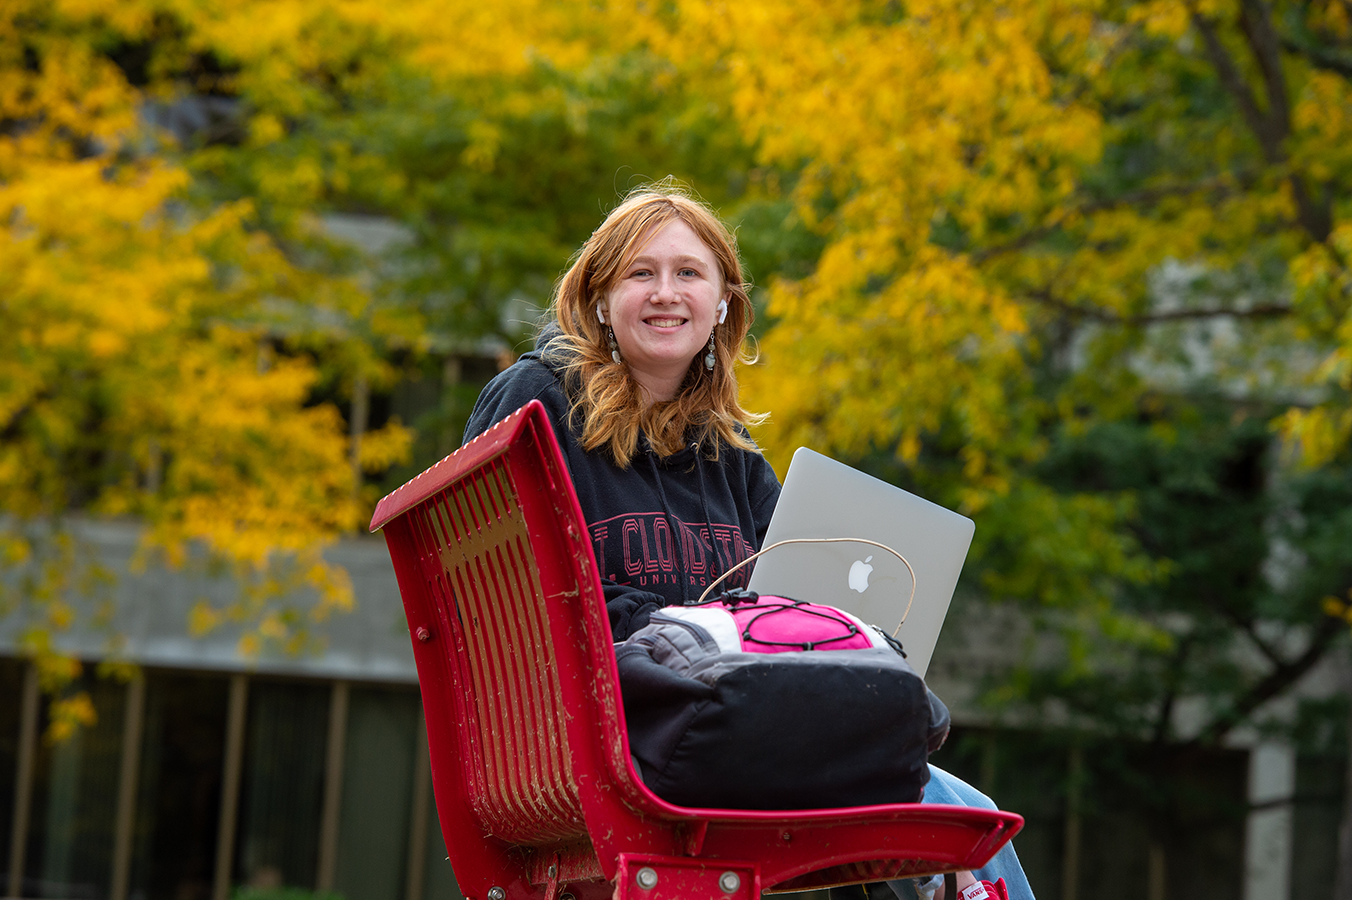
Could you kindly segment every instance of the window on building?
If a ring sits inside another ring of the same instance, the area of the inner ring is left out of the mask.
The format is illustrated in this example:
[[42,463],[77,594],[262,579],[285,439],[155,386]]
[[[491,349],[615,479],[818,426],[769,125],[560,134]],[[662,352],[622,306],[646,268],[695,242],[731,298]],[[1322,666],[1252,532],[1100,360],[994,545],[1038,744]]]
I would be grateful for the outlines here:
[[327,684],[257,680],[250,684],[247,738],[245,745],[244,776],[239,802],[239,830],[236,842],[235,883],[262,888],[288,886],[314,889],[317,869],[320,823],[325,777],[327,733],[331,686]]
[[142,741],[129,896],[130,900],[211,900],[220,808],[228,693],[228,677],[162,671],[147,673],[144,729]]
[[349,701],[338,849],[334,889],[348,900],[404,900],[408,873],[408,846],[418,741],[418,694],[408,689],[352,688]]
[[18,797],[17,780],[21,718],[21,698],[23,693],[24,669],[18,660],[0,658],[0,697],[12,698],[13,702],[0,702],[0,889],[7,889],[10,877],[9,854],[13,837],[12,826]]
[[[125,685],[87,675],[71,688],[89,691],[97,718],[95,725],[77,730],[72,737],[57,743],[39,741],[35,761],[32,796],[22,889],[24,896],[68,900],[103,900],[107,897],[112,867],[113,833],[119,782]],[[39,728],[46,733],[50,703],[43,702]]]

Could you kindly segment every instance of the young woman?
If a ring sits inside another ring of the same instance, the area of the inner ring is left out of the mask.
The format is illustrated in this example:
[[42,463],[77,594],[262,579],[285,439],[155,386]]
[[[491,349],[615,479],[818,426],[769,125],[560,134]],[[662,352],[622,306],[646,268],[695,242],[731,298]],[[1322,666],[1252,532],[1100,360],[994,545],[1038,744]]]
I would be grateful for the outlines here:
[[[534,350],[492,381],[481,394],[466,429],[466,441],[533,398],[541,400],[550,414],[590,529],[616,641],[644,626],[651,611],[697,598],[705,585],[759,548],[779,493],[779,482],[745,430],[758,419],[738,405],[735,367],[753,316],[731,234],[706,207],[673,190],[647,190],[628,197],[591,236],[557,286],[550,323],[539,336]],[[744,569],[724,582],[729,588],[746,584]]]
[[[633,192],[592,234],[556,287],[551,316],[531,352],[493,379],[480,395],[465,431],[467,441],[534,398],[544,403],[567,463],[592,537],[614,638],[620,642],[644,626],[655,609],[695,600],[706,585],[754,552],[761,544],[780,491],[778,480],[748,434],[759,418],[739,405],[735,366],[740,361],[753,314],[733,236],[710,209],[667,183]],[[993,806],[992,801],[933,765],[925,802]],[[1012,899],[1031,900],[1032,893],[1009,845],[974,877],[994,882],[1003,876]],[[930,896],[940,882],[906,879],[888,884],[902,897]],[[745,568],[728,577],[722,587],[744,586],[749,575]],[[957,887],[974,880],[966,872]]]

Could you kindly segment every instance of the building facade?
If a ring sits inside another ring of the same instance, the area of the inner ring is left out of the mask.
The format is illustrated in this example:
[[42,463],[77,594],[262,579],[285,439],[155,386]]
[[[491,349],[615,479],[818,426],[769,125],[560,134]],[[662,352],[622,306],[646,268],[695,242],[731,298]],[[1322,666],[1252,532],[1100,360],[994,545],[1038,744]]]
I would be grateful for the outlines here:
[[[109,633],[77,628],[60,636],[64,648],[87,661],[84,678],[98,721],[62,743],[45,741],[49,706],[32,667],[15,650],[25,624],[15,615],[0,621],[0,881],[8,896],[44,900],[223,900],[243,893],[281,896],[313,891],[352,900],[460,900],[436,820],[416,673],[393,572],[379,536],[346,540],[332,552],[352,576],[358,608],[323,625],[323,650],[299,657],[270,654],[244,660],[235,652],[239,633],[227,627],[197,639],[187,637],[188,612],[198,598],[228,598],[231,586],[200,572],[127,568],[139,534],[131,525],[90,521],[78,529],[85,552],[97,554],[116,575],[113,601],[123,657],[139,663],[139,675],[127,681],[99,676],[96,663],[107,656]],[[964,777],[1028,820],[1015,844],[1041,900],[1331,897],[1334,836],[1341,806],[1341,760],[1300,758],[1293,748],[1252,737],[1246,745],[1172,761],[1170,772],[1191,791],[1165,821],[1126,812],[1152,785],[1131,779],[1132,772],[1157,771],[1145,748],[994,726],[968,701],[974,630],[948,628],[937,649],[929,680],[955,710],[955,732],[934,761]]]

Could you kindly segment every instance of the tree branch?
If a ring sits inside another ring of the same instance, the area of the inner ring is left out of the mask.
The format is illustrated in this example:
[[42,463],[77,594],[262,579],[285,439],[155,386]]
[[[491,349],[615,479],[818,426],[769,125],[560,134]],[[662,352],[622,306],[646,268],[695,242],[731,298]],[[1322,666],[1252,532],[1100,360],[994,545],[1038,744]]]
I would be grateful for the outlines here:
[[1294,39],[1283,36],[1281,40],[1282,48],[1288,52],[1303,57],[1314,67],[1328,71],[1346,78],[1352,79],[1352,62],[1340,58],[1319,47],[1300,43]]
[[1279,144],[1290,132],[1290,115],[1288,91],[1281,56],[1279,38],[1272,24],[1270,10],[1262,0],[1242,0],[1240,24],[1262,72],[1268,100],[1268,111],[1265,118]]
[[1269,644],[1258,635],[1253,619],[1241,615],[1235,610],[1216,598],[1209,591],[1203,602],[1243,632],[1266,659],[1275,666],[1280,666],[1285,663],[1274,647]]
[[[1258,141],[1266,160],[1273,166],[1284,167],[1288,161],[1283,144],[1290,133],[1289,101],[1280,52],[1281,40],[1272,24],[1270,11],[1262,0],[1242,0],[1240,26],[1263,75],[1267,102],[1266,112],[1260,109],[1253,92],[1232,56],[1221,41],[1214,22],[1189,4],[1190,18],[1202,37],[1209,56],[1223,85],[1239,105],[1242,114]],[[1313,240],[1324,243],[1332,230],[1331,200],[1326,194],[1321,203],[1312,198],[1303,178],[1296,172],[1287,172],[1287,176],[1297,208],[1297,222]]]
[[1236,101],[1244,118],[1259,142],[1269,163],[1279,163],[1283,161],[1279,138],[1274,140],[1268,129],[1266,118],[1260,109],[1250,87],[1230,54],[1221,41],[1213,22],[1200,14],[1190,5],[1190,18],[1202,37],[1209,56],[1223,85]]
[[970,256],[973,261],[979,263],[998,255],[1019,250],[1056,231],[1067,217],[1074,215],[1085,216],[1124,206],[1148,205],[1168,198],[1210,191],[1218,201],[1235,192],[1235,186],[1246,187],[1256,180],[1252,174],[1240,173],[1209,178],[1198,182],[1176,185],[1163,185],[1132,192],[1116,197],[1090,201],[1064,211],[1051,224],[1028,231],[1005,243],[972,252]]
[[1274,667],[1268,675],[1256,683],[1224,713],[1204,731],[1189,743],[1200,746],[1213,745],[1220,741],[1267,701],[1277,696],[1301,678],[1321,659],[1336,637],[1346,629],[1346,623],[1341,617],[1323,616],[1305,651],[1296,659]]
[[1283,304],[1261,304],[1245,309],[1230,309],[1226,308],[1174,310],[1126,316],[1097,307],[1075,305],[1056,298],[1047,290],[1030,292],[1028,296],[1037,302],[1074,316],[1110,324],[1133,326],[1144,326],[1161,323],[1208,319],[1226,316],[1237,318],[1278,318],[1294,313],[1293,307]]
[[1162,747],[1168,738],[1174,710],[1179,694],[1179,685],[1180,675],[1192,647],[1195,634],[1186,634],[1180,640],[1176,652],[1170,662],[1167,676],[1168,680],[1165,694],[1161,701],[1151,743],[1156,747]]
[[1252,620],[1242,620],[1237,616],[1233,619],[1242,629],[1251,642],[1271,664],[1281,666],[1284,662],[1274,647],[1269,644],[1259,636]]
[[1165,743],[1169,735],[1169,725],[1172,719],[1177,694],[1175,686],[1170,686],[1161,701],[1151,742],[1153,746],[1159,747]]
[[[1281,57],[1281,40],[1272,22],[1271,10],[1263,0],[1243,0],[1241,12],[1241,25],[1263,73],[1269,102],[1267,120],[1280,145],[1291,133],[1289,94]],[[1331,198],[1326,189],[1322,198],[1311,195],[1310,189],[1299,172],[1293,172],[1288,176],[1298,211],[1298,218],[1302,227],[1315,240],[1325,242],[1332,230]]]

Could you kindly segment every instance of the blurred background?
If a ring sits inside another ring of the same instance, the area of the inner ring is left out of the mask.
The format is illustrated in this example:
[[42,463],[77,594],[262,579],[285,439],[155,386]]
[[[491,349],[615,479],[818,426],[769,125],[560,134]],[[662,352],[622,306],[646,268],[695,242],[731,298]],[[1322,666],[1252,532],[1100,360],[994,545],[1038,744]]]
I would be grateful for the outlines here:
[[438,900],[459,897],[434,817],[416,678],[384,541],[364,532],[376,499],[454,449],[480,385],[525,350],[568,258],[627,190],[672,175],[733,224],[754,286],[759,362],[742,373],[745,406],[772,414],[755,435],[781,473],[794,447],[807,444],[973,517],[978,531],[929,679],[955,713],[955,735],[935,758],[1028,819],[1016,845],[1040,898],[1352,898],[1352,793],[1348,789],[1352,672],[1352,7],[1344,0],[740,0],[496,0],[229,0],[0,0],[0,886],[7,896],[56,900],[222,900],[237,897]]

